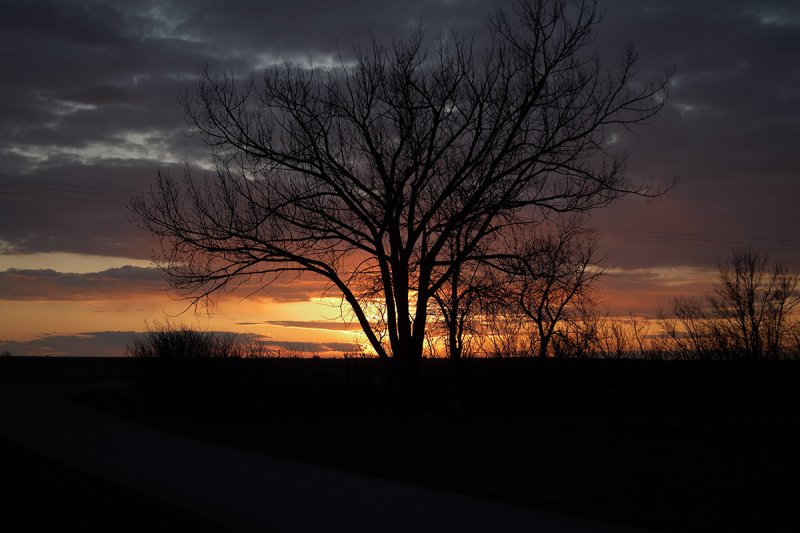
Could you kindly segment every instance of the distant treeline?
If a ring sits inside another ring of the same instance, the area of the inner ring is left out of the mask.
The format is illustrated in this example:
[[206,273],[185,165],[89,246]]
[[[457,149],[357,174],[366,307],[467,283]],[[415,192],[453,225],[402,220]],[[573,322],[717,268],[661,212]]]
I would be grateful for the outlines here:
[[[477,313],[463,317],[458,357],[504,357],[625,358],[697,360],[800,359],[800,272],[784,264],[770,262],[768,256],[749,249],[733,250],[728,261],[719,266],[717,280],[710,293],[699,299],[675,297],[670,311],[659,310],[655,319],[638,316],[614,317],[602,312],[592,298],[597,271],[587,273],[591,267],[586,259],[592,253],[576,254],[576,250],[556,247],[559,251],[550,255],[550,269],[540,268],[522,281],[513,281],[511,289],[491,290],[485,302],[477,302]],[[429,343],[429,355],[453,357],[451,335],[447,335],[446,321],[441,321],[438,338]],[[548,257],[540,251],[535,255]]]

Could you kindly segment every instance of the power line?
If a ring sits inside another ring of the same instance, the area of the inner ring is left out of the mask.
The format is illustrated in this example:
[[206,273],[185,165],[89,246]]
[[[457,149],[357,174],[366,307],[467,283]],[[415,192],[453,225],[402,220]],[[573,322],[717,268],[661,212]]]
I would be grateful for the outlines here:
[[794,246],[788,239],[785,244],[778,242],[760,242],[756,239],[747,239],[723,241],[701,240],[684,239],[686,240],[650,239],[644,237],[604,235],[600,233],[600,240],[609,243],[615,243],[629,245],[639,245],[665,247],[692,248],[709,248],[730,250],[732,248],[756,247],[764,251],[791,253],[794,254],[800,254],[800,244]]
[[710,234],[671,232],[623,229],[611,228],[597,228],[601,233],[617,234],[624,237],[649,238],[653,237],[661,239],[697,241],[704,242],[748,242],[752,241],[767,242],[778,244],[787,244],[800,246],[800,240],[758,236],[739,235],[739,236],[728,235]]
[[[98,203],[109,205],[127,206],[129,204],[113,200],[120,199],[128,200],[138,192],[127,189],[98,186],[63,183],[41,180],[0,177],[0,190],[4,196],[15,196],[67,201],[76,201]],[[32,192],[25,192],[12,189],[24,189]],[[68,196],[51,194],[53,193],[64,193]]]
[[9,182],[19,182],[27,184],[36,184],[83,189],[98,190],[118,192],[133,194],[141,194],[146,191],[136,191],[128,189],[116,188],[100,186],[87,185],[71,184],[32,179],[25,179],[4,177],[0,177],[0,182],[4,181]]
[[[751,244],[750,242],[732,243],[702,243],[684,242],[686,243],[674,242],[648,241],[616,239],[612,238],[610,239],[601,239],[607,242],[622,244],[644,245],[651,246],[666,246],[684,248],[712,248],[729,250],[732,244],[737,244],[741,247],[745,247]],[[758,247],[766,251],[800,253],[800,247],[795,248],[789,247],[781,247],[766,245],[762,245]]]
[[[800,253],[800,240],[753,236],[738,236],[714,234],[638,230],[597,227],[602,241],[624,244],[679,247],[684,248],[693,247],[729,249],[733,246],[746,246],[759,243],[760,247],[768,251]],[[39,192],[38,194],[15,191],[2,191],[3,195],[50,199],[55,200],[78,201],[121,206],[128,206],[128,203],[112,201],[116,198],[130,199],[130,195],[118,194],[122,192],[130,194],[137,194],[137,192],[126,189],[96,186],[63,184],[39,180],[30,180],[11,178],[0,178],[0,187],[21,188]],[[56,196],[42,193],[52,193],[58,192],[74,195],[85,195],[98,196],[101,198],[88,198],[84,196]],[[87,190],[71,190],[61,187],[68,187]],[[1,183],[13,181],[19,183]]]
[[55,196],[18,192],[3,192],[3,195],[18,196],[38,198],[43,198],[59,200],[79,201],[97,203],[112,205],[124,206],[126,207],[130,204],[119,202],[115,202],[91,198],[80,198],[59,196]]

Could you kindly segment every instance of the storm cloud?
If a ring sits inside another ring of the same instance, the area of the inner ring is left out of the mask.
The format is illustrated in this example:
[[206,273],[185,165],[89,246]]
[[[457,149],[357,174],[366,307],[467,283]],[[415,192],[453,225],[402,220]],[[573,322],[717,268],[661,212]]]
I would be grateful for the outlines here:
[[[481,41],[488,15],[497,4],[487,0],[397,2],[357,0],[345,2],[166,1],[120,2],[10,0],[0,4],[0,66],[6,74],[0,92],[0,249],[4,253],[69,252],[137,258],[151,258],[154,245],[129,217],[129,197],[147,192],[158,172],[181,173],[184,163],[207,167],[208,149],[188,136],[177,96],[193,87],[204,66],[245,76],[281,59],[324,63],[353,57],[355,46],[367,43],[371,35],[387,42],[421,22],[431,35],[456,29]],[[641,75],[658,75],[674,68],[667,107],[648,126],[633,133],[618,131],[611,149],[628,155],[628,175],[657,183],[677,182],[674,188],[653,203],[632,196],[594,215],[608,263],[621,270],[686,265],[705,268],[715,265],[731,245],[750,245],[792,260],[800,259],[800,211],[795,207],[800,190],[800,30],[800,7],[796,2],[652,0],[638,2],[602,0],[604,15],[594,46],[609,65],[628,41],[639,51]],[[128,271],[76,278],[49,273],[5,272],[0,280],[3,298],[29,298],[59,293],[65,298],[96,295],[101,280],[112,293],[123,288]],[[163,290],[153,272],[135,272],[137,283],[146,290]],[[309,297],[308,287],[293,293],[290,285],[275,289],[276,298],[291,301]]]

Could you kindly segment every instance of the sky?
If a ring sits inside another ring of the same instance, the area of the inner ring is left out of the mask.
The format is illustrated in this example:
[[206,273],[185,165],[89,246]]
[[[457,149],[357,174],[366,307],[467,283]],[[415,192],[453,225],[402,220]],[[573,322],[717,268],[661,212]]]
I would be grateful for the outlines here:
[[[188,303],[177,299],[152,263],[154,242],[130,217],[129,199],[148,190],[159,172],[181,173],[183,164],[208,166],[209,150],[190,136],[177,96],[192,89],[204,66],[245,75],[281,59],[330,64],[339,52],[346,58],[372,35],[385,40],[405,35],[420,20],[428,32],[455,30],[480,37],[496,2],[476,0],[257,1],[253,0],[104,2],[4,0],[0,5],[0,337],[0,349],[16,354],[120,355],[134,333],[163,320],[269,340],[275,347],[323,354],[350,350],[357,334],[337,320],[339,300],[312,279],[276,284],[249,298],[242,292],[221,298],[212,312],[185,310]],[[593,46],[610,65],[626,43],[634,43],[643,75],[672,70],[667,107],[645,127],[616,133],[614,147],[627,153],[629,177],[676,185],[658,200],[630,196],[592,215],[608,274],[601,284],[602,300],[612,314],[636,313],[651,317],[676,295],[705,292],[717,266],[735,246],[750,246],[783,261],[800,264],[800,6],[796,1],[601,0],[604,17]]]

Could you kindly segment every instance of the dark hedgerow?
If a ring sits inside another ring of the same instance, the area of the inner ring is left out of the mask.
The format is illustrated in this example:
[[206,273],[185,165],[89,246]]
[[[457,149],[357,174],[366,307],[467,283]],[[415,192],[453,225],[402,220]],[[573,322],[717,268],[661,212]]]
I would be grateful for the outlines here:
[[237,344],[234,334],[195,330],[184,325],[174,326],[167,322],[163,323],[157,322],[152,326],[148,326],[147,331],[126,347],[126,354],[131,357],[167,360],[198,359],[225,359],[235,357],[241,357],[243,353],[241,347]]

